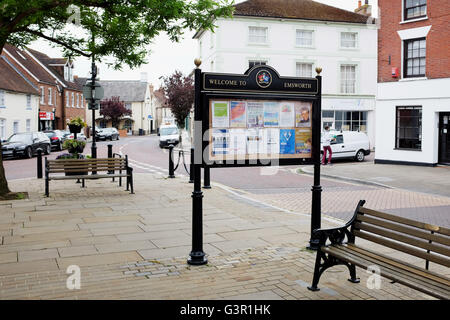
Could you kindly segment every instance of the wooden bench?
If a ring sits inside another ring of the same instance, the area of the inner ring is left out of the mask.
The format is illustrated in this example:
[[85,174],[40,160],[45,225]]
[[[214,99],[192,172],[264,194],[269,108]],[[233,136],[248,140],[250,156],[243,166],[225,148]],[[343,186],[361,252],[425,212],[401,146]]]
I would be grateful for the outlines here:
[[[70,159],[48,160],[46,156],[45,161],[45,193],[48,198],[49,194],[49,180],[82,180],[82,187],[84,188],[86,179],[112,178],[119,177],[121,187],[121,179],[126,177],[126,192],[131,188],[131,193],[134,194],[133,179],[133,169],[128,164],[128,158],[108,158],[86,159]],[[88,174],[94,172],[98,174]]]
[[[450,268],[450,229],[436,226],[369,209],[363,207],[365,201],[361,200],[358,204],[353,217],[345,226],[331,229],[318,229],[313,231],[313,239],[318,240],[320,248],[317,252],[315,267],[312,285],[308,289],[315,291],[319,290],[318,285],[320,277],[325,270],[336,265],[344,265],[348,267],[350,274],[349,282],[358,283],[355,266],[370,270],[375,266],[379,268],[381,276],[440,299],[450,299],[450,279],[443,275],[428,270],[431,262]],[[413,265],[398,258],[393,258],[364,248],[354,243],[357,237],[425,260],[424,268]]]

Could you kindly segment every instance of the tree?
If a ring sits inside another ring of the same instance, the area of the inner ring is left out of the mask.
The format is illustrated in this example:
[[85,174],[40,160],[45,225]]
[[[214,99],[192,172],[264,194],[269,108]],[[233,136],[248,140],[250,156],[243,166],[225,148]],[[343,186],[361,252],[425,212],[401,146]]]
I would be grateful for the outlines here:
[[175,71],[172,75],[168,77],[164,77],[164,87],[163,85],[164,92],[167,98],[167,103],[171,110],[171,111],[175,118],[177,124],[180,128],[184,128],[185,124],[185,120],[189,114],[193,106],[195,93],[194,86],[194,82],[192,77],[187,77],[183,75],[180,71]]
[[[198,0],[194,1],[176,0],[18,0],[1,0],[0,5],[0,55],[6,42],[22,48],[38,38],[46,39],[56,46],[63,48],[65,56],[75,57],[79,56],[94,57],[98,59],[111,56],[112,60],[106,63],[119,70],[124,63],[133,68],[145,63],[145,58],[148,52],[146,46],[161,32],[166,32],[172,41],[178,41],[183,34],[185,29],[194,30],[213,30],[215,20],[219,17],[231,17],[233,9],[230,0]],[[5,194],[9,191],[0,154],[0,195]],[[66,27],[71,23],[77,25],[71,29]]]
[[114,97],[114,96],[110,98],[112,99],[108,99],[101,101],[100,106],[100,114],[104,116],[106,120],[111,120],[113,127],[117,128],[121,118],[124,116],[132,114],[132,111],[126,108],[124,102],[120,101],[120,97]]

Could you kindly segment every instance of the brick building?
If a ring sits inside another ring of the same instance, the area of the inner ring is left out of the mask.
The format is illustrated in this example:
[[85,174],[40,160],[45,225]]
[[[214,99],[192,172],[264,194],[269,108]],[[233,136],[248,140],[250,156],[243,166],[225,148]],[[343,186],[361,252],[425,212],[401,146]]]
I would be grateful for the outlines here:
[[7,44],[3,50],[2,55],[8,58],[15,67],[22,73],[28,77],[35,86],[39,88],[39,109],[38,130],[66,129],[66,120],[79,116],[86,120],[86,104],[82,94],[82,87],[76,82],[73,73],[73,61],[63,58],[52,58],[35,50],[29,49],[22,50]]
[[450,0],[378,0],[382,20],[378,35],[378,87],[376,124],[376,163],[399,163],[429,165],[446,164],[450,163],[450,34],[450,26],[448,19],[450,12]]

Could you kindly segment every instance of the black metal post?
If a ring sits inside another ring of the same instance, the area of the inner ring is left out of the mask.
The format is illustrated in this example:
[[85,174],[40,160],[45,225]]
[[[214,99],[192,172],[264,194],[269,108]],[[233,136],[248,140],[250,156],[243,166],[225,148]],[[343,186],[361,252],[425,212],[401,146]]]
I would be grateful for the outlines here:
[[321,228],[321,198],[322,188],[320,184],[320,169],[321,161],[320,157],[321,133],[321,96],[322,78],[320,75],[321,69],[315,69],[319,73],[316,77],[318,81],[318,98],[313,109],[313,139],[314,179],[314,184],[312,187],[311,225],[311,236],[308,249],[315,250],[319,250],[319,239],[313,238],[313,230]]
[[194,148],[191,148],[190,161],[190,178],[189,183],[194,183]]
[[42,150],[43,149],[39,148],[37,150],[37,177],[38,179],[42,179],[43,178],[42,163]]
[[206,166],[204,168],[204,184],[203,188],[206,189],[211,189],[210,180],[210,167]]
[[[92,55],[91,74],[91,82],[92,98],[90,101],[92,112],[92,138],[91,153],[91,157],[94,159],[98,158],[97,157],[96,134],[95,127],[95,107],[96,103],[94,99],[95,95],[94,96],[95,88],[95,82],[97,74],[97,68],[96,68],[94,55]],[[97,173],[97,172],[93,170],[92,175],[98,174]],[[93,43],[94,41],[94,36],[93,38]]]
[[195,63],[197,67],[195,70],[195,95],[194,116],[195,121],[194,132],[194,147],[195,151],[194,160],[194,190],[192,194],[192,249],[190,253],[190,257],[187,262],[189,265],[203,265],[207,263],[207,259],[203,250],[203,221],[202,202],[203,194],[201,188],[201,181],[202,151],[202,129],[200,125],[202,117],[201,108],[202,108],[201,97],[201,70],[199,68],[201,61],[196,59]]
[[172,145],[169,145],[169,174],[168,178],[175,178],[174,171],[173,153],[173,151],[174,145],[170,144]]
[[[106,156],[110,159],[113,158],[113,149],[112,151],[113,146],[112,144],[108,144],[107,146],[108,150],[108,156]],[[108,173],[110,174],[114,174],[114,170],[109,170]]]

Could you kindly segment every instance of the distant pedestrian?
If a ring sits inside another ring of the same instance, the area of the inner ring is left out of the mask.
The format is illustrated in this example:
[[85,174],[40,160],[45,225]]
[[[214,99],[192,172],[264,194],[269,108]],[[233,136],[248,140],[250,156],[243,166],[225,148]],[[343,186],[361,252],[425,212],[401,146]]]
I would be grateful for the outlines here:
[[327,152],[329,153],[328,162],[328,164],[331,164],[332,152],[331,145],[330,147],[332,138],[330,132],[329,133],[330,128],[329,126],[325,126],[325,130],[322,136],[323,156],[322,161],[322,165],[324,165],[326,164]]

